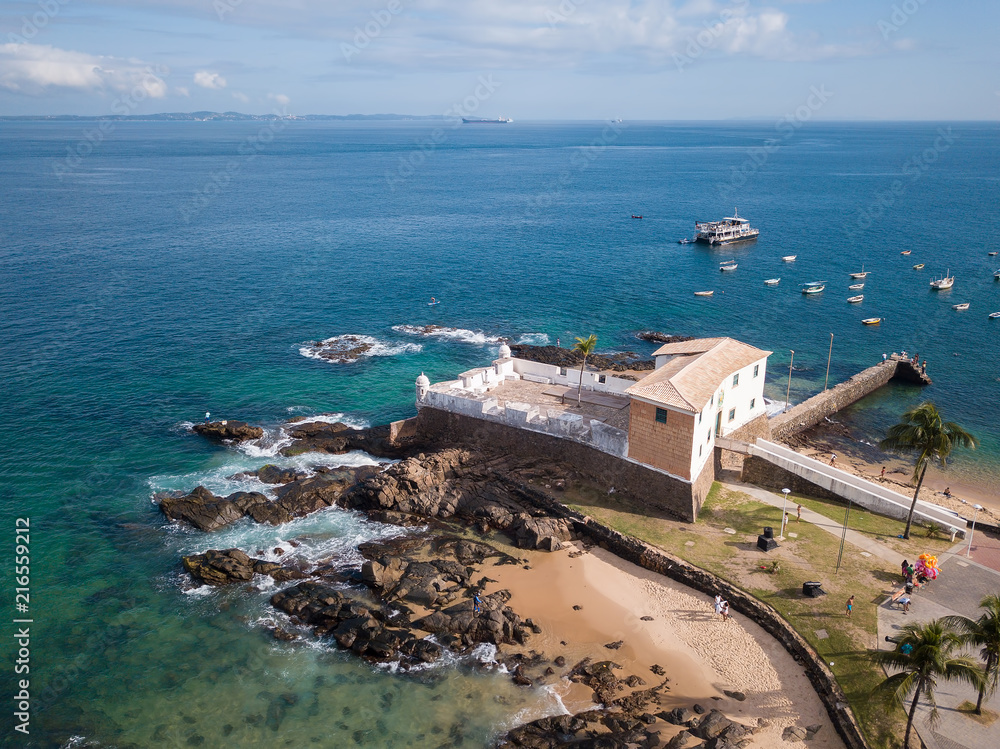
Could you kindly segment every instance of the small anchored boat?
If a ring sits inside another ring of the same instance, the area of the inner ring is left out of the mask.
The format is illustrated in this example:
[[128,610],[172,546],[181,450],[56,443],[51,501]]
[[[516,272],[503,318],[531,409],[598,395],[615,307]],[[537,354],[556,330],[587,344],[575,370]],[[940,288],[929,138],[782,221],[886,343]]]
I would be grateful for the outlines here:
[[863,295],[858,295],[847,298],[847,303],[859,303],[863,301],[864,297]]
[[988,317],[992,319],[1000,319],[1000,311],[997,312],[989,313]]
[[764,281],[765,285],[771,286],[775,286],[779,284],[780,280],[780,278],[774,278],[772,279],[768,279]]
[[859,290],[863,289],[865,284],[864,283],[861,283],[857,284],[853,284],[848,286],[849,290]]
[[989,253],[988,251],[988,256],[997,256],[998,252],[996,251],[990,251]]
[[920,270],[924,268],[925,264],[923,263],[919,263],[921,264],[915,264],[912,269]]
[[944,277],[930,281],[930,287],[935,290],[943,290],[951,288],[954,282],[954,277],[949,275],[950,270],[949,268]]
[[696,296],[707,297],[711,297],[714,293],[714,291],[698,291],[694,292],[695,297]]
[[731,271],[735,271],[739,265],[735,261],[731,261],[720,265],[720,271],[724,272]]
[[996,280],[1000,280],[1000,269],[999,269],[994,273],[994,277]]
[[866,272],[864,269],[864,263],[860,272],[855,272],[849,274],[851,278],[858,279],[865,279],[870,272]]
[[825,282],[811,282],[802,284],[802,293],[809,295],[821,293],[825,288]]
[[861,320],[862,324],[870,326],[875,326],[880,325],[883,318],[867,318]]
[[912,253],[911,252],[910,250],[905,250],[900,252],[900,254],[904,256],[908,256]]
[[688,238],[683,238],[678,240],[679,245],[680,244],[689,244],[694,243],[695,240]]
[[793,262],[797,259],[797,255],[790,255],[788,256],[784,256],[780,259],[785,262]]
[[969,309],[971,303],[962,303],[958,304],[952,305],[952,309],[958,311],[964,311]]
[[633,219],[641,219],[644,217],[641,215],[632,214],[631,217]]

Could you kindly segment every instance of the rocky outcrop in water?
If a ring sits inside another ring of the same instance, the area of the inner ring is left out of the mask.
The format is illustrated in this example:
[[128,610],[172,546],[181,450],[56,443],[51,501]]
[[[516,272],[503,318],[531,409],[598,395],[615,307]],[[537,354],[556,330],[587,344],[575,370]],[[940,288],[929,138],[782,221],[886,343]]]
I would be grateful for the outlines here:
[[249,582],[255,574],[271,576],[277,583],[306,578],[306,574],[300,570],[279,565],[275,563],[249,557],[246,553],[236,548],[224,550],[209,550],[202,554],[186,556],[182,558],[184,567],[197,581],[214,586],[221,586],[241,582]]
[[186,495],[175,493],[160,493],[154,497],[164,515],[171,520],[182,520],[203,531],[215,531],[247,516],[258,522],[277,525],[333,505],[348,488],[356,484],[358,480],[371,476],[378,470],[374,467],[366,467],[328,471],[284,485],[276,490],[277,499],[273,500],[258,492],[239,492],[223,497],[216,496],[203,486],[199,486]]
[[[567,368],[579,368],[583,354],[570,348],[550,346],[536,346],[524,344],[515,344],[510,347],[512,357]],[[620,352],[604,355],[592,354],[587,357],[587,367],[602,371],[619,371],[636,370],[641,371],[654,369],[654,361],[644,359],[636,352]]]
[[333,423],[315,421],[289,422],[288,433],[296,442],[280,451],[286,456],[291,456],[309,452],[323,452],[333,454],[341,454],[354,450],[360,450],[376,457],[398,458],[412,454],[414,447],[411,440],[395,441],[391,440],[391,428],[387,425],[358,429],[339,422]]
[[231,441],[238,442],[257,439],[263,436],[263,429],[257,426],[253,426],[241,421],[231,420],[200,423],[193,425],[192,430],[203,437],[217,441]]

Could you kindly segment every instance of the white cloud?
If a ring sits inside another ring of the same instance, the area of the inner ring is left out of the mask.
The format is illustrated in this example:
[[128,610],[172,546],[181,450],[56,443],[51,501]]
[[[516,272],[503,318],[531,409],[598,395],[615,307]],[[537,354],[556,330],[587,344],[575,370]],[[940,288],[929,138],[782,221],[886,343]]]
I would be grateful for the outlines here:
[[226,87],[227,83],[226,79],[219,74],[213,72],[202,70],[195,73],[193,79],[194,83],[199,86],[208,89],[218,90]]
[[52,89],[66,89],[92,93],[142,91],[142,97],[161,98],[166,95],[167,87],[161,76],[168,72],[164,67],[147,65],[138,60],[111,57],[61,49],[47,45],[7,43],[0,45],[0,87],[12,92],[35,96],[44,94]]
[[232,94],[233,98],[243,103],[249,103],[250,97],[243,93],[239,92],[233,92]]
[[188,88],[181,86],[177,86],[174,90],[176,94],[186,97],[190,97],[190,92]]
[[286,94],[282,94],[268,93],[267,98],[274,101],[283,106],[287,106],[290,102],[290,98]]

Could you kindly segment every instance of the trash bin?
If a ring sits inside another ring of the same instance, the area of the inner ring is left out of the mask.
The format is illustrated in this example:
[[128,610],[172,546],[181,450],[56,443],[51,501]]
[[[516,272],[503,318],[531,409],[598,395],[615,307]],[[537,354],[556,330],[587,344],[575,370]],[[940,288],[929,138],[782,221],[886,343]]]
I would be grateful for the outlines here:
[[821,583],[817,581],[809,581],[803,583],[802,590],[802,594],[805,596],[815,598],[825,594],[821,587]]

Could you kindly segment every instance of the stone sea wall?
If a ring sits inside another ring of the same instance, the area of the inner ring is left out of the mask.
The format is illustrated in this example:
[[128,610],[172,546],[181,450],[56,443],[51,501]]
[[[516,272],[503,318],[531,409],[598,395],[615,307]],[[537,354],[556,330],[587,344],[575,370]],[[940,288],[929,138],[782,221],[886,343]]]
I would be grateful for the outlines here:
[[648,506],[664,511],[681,520],[691,522],[695,520],[714,479],[714,466],[710,460],[694,482],[688,482],[631,460],[615,456],[579,442],[422,405],[417,418],[417,432],[422,440],[430,444],[456,444],[502,450],[511,454],[528,457],[538,457],[568,463],[608,488],[622,493]]

